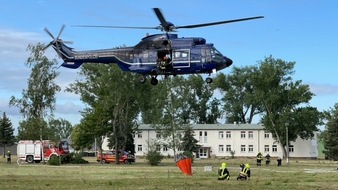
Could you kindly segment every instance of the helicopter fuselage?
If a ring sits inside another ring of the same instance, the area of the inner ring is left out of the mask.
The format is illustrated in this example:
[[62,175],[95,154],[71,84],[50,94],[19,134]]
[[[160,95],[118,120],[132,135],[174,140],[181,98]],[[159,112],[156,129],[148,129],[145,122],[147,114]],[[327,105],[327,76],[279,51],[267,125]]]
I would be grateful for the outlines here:
[[[214,48],[213,44],[208,44],[204,38],[177,38],[177,34],[157,34],[147,36],[141,40],[141,42],[132,47],[126,47],[106,49],[85,51],[74,51],[63,43],[53,44],[54,49],[56,50],[64,61],[62,65],[63,67],[72,68],[77,68],[84,63],[101,63],[105,64],[116,63],[122,70],[141,74],[145,76],[149,75],[153,76],[162,75],[174,75],[206,73],[210,73],[224,69],[232,64],[232,60],[224,56]],[[169,67],[165,68],[160,67],[164,56],[170,56],[170,60],[166,61]]]

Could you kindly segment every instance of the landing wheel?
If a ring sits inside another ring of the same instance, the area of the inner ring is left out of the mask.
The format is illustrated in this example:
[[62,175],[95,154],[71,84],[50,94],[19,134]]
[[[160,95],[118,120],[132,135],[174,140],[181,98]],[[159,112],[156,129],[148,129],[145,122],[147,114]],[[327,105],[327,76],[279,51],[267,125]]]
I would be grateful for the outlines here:
[[158,84],[158,80],[155,78],[151,78],[151,81],[150,81],[152,85],[157,85]]
[[146,81],[146,76],[143,75],[139,77],[140,84],[141,83],[145,83]]
[[206,77],[206,82],[209,84],[213,82],[213,79],[209,77],[207,79]]

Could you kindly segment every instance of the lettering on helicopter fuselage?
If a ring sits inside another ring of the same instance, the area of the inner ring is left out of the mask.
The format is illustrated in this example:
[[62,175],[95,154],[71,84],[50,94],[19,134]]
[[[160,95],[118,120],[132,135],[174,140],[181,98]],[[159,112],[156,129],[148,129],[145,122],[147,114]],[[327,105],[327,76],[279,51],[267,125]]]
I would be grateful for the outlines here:
[[75,55],[74,58],[77,59],[81,59],[79,60],[86,59],[97,59],[98,57],[98,55],[94,54],[87,54],[89,55],[85,54],[81,54],[83,55]]

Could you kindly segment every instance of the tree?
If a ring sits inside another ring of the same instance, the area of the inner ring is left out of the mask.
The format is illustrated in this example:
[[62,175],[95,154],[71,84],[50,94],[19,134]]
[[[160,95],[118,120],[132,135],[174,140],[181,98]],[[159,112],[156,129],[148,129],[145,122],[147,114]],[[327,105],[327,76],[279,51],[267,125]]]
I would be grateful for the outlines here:
[[199,141],[194,138],[194,132],[192,128],[193,127],[188,126],[184,128],[183,134],[184,134],[181,140],[181,147],[184,152],[185,155],[191,158],[193,157],[193,152],[196,152],[197,148],[199,147],[198,142]]
[[[143,96],[144,94],[137,93],[145,86],[139,84],[139,82],[135,74],[122,72],[115,64],[108,65],[94,64],[86,64],[81,67],[80,75],[84,77],[83,81],[78,80],[71,84],[67,90],[71,92],[75,92],[81,96],[81,100],[89,106],[82,112],[83,119],[81,123],[82,128],[86,128],[85,133],[90,133],[94,137],[91,139],[99,139],[103,137],[109,137],[109,141],[112,147],[118,150],[126,148],[126,145],[133,145],[133,140],[132,135],[137,124],[137,117],[139,112],[138,99],[139,96]],[[128,147],[128,149],[134,150],[134,147]],[[118,157],[116,162],[118,165]]]
[[321,124],[321,113],[315,108],[308,105],[309,102],[314,94],[310,91],[309,86],[304,84],[300,81],[293,81],[291,76],[294,72],[293,69],[296,62],[286,62],[280,59],[275,59],[271,56],[264,59],[266,60],[260,62],[259,67],[256,68],[255,73],[252,78],[253,92],[255,94],[256,102],[261,102],[262,104],[263,117],[262,121],[267,131],[271,132],[280,144],[285,156],[287,155],[286,146],[290,141],[295,141],[297,137],[304,139],[312,138],[314,136],[314,132],[318,130],[317,125]]
[[222,73],[217,76],[213,85],[220,91],[223,96],[222,101],[224,104],[224,111],[226,114],[226,121],[229,123],[235,123],[233,122],[242,123],[252,123],[254,116],[261,114],[262,110],[260,102],[258,102],[254,93],[252,82],[252,78],[255,73],[255,68],[257,67],[251,66],[245,67],[233,67],[233,68],[230,74],[226,75]]
[[3,148],[3,158],[5,158],[6,151],[6,147],[13,145],[15,140],[14,131],[14,129],[10,120],[6,115],[5,111],[2,118],[0,118],[0,144]]
[[323,133],[324,152],[323,150],[323,152],[327,158],[332,159],[336,161],[338,160],[338,104],[335,104],[334,108],[327,111],[325,111],[325,117],[327,120],[326,127]]
[[[32,71],[28,80],[28,89],[24,89],[22,92],[22,98],[15,98],[13,95],[10,99],[9,105],[12,106],[18,107],[20,112],[25,120],[19,123],[19,139],[25,138],[34,140],[37,139],[36,133],[39,133],[39,139],[43,139],[47,133],[45,132],[49,130],[46,124],[45,118],[46,116],[53,117],[53,113],[55,109],[55,96],[57,92],[61,90],[59,86],[54,82],[55,78],[60,74],[55,71],[57,67],[57,63],[56,59],[50,60],[46,57],[43,53],[44,44],[39,43],[34,46],[30,44],[27,49],[31,52],[30,55],[25,63]],[[32,132],[36,132],[33,134]]]
[[51,137],[48,139],[58,141],[62,139],[66,139],[70,137],[71,133],[73,128],[71,123],[64,119],[61,118],[57,119],[50,119],[48,124],[51,132]]
[[160,80],[158,85],[151,88],[150,96],[146,96],[147,99],[141,105],[141,115],[143,123],[150,124],[161,134],[161,139],[168,141],[167,147],[173,149],[175,156],[177,148],[181,146],[180,141],[181,132],[191,123],[217,123],[217,119],[221,118],[220,103],[214,96],[214,91],[212,87],[206,83],[200,75],[189,75],[188,78],[181,76]]

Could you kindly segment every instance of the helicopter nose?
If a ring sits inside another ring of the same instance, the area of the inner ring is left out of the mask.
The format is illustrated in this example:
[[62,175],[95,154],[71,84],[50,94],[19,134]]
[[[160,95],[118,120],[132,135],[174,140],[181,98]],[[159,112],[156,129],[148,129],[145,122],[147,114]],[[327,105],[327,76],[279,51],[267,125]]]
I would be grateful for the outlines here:
[[233,61],[230,59],[226,57],[224,57],[226,67],[228,67],[232,65]]

